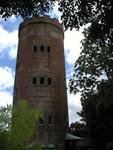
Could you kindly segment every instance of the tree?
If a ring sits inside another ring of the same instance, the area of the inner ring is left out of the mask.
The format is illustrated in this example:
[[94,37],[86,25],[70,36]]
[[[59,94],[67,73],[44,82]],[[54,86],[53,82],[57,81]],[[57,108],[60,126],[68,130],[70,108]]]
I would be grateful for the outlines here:
[[86,124],[88,131],[89,135],[95,140],[95,144],[98,149],[106,149],[107,144],[113,141],[113,136],[112,138],[113,132],[113,115],[112,117],[113,109],[113,84],[112,84],[108,82],[102,81],[100,85],[98,87],[98,92],[96,93],[89,94],[86,99],[82,101],[82,110],[80,114],[83,119],[86,123]]
[[84,37],[85,37],[82,42],[82,50],[79,57],[75,63],[74,68],[74,73],[69,85],[70,87],[70,91],[75,93],[76,95],[76,92],[81,92],[81,95],[84,96],[88,93],[92,91],[97,91],[97,87],[100,83],[102,79],[107,79],[111,84],[113,81],[113,51],[111,50],[111,46],[106,44],[102,44],[100,47],[100,43],[96,42],[93,40],[91,40],[88,38],[89,34],[89,28],[84,31]]
[[74,73],[69,85],[70,87],[70,91],[75,93],[79,91],[84,95],[92,90],[96,89],[96,88],[99,83],[99,78],[103,75],[105,75],[110,82],[112,82],[113,74],[113,67],[112,69],[113,63],[112,59],[113,57],[113,22],[111,18],[112,18],[113,10],[113,1],[111,0],[106,1],[104,0],[60,0],[59,3],[59,9],[62,13],[62,22],[65,28],[66,29],[70,28],[71,29],[75,28],[78,29],[83,26],[87,24],[89,25],[88,29],[85,29],[83,33],[85,37],[83,41],[82,42],[82,51],[74,66]]
[[55,1],[56,0],[23,0],[25,1],[21,0],[6,0],[8,1],[1,0],[0,3],[0,14],[2,18],[6,19],[13,15],[18,16],[20,15],[21,16],[24,18],[31,17],[34,15],[43,15],[44,13],[48,13],[52,8]]
[[[94,36],[96,36],[96,34],[98,34],[97,37],[101,34],[109,33],[110,28],[113,28],[112,16],[113,12],[113,1],[111,0],[106,0],[108,1],[102,0],[60,0],[59,3],[59,9],[62,13],[62,20],[65,27],[65,29],[70,28],[70,29],[75,28],[79,29],[82,26],[88,24],[86,23],[91,23],[94,30],[91,32],[95,31],[97,32],[94,32]],[[98,30],[105,31],[102,33],[103,32],[98,32]],[[93,37],[93,34],[92,35]]]
[[85,123],[77,122],[73,123],[73,121],[70,125],[69,130],[70,133],[77,136],[82,137],[86,137],[87,135],[87,131]]
[[32,143],[34,139],[35,129],[37,128],[38,120],[38,119],[42,117],[42,113],[40,112],[35,108],[30,108],[30,107],[26,101],[20,100],[22,101],[20,101],[14,106],[13,111],[12,120],[11,137],[11,145],[13,145],[14,149],[20,149],[18,148],[23,149],[21,148],[26,149],[27,149],[28,146],[29,148],[30,143]]
[[75,28],[78,30],[80,29],[78,28],[85,26],[85,25],[89,25],[90,26],[88,30],[89,31],[85,33],[87,34],[87,39],[91,44],[94,43],[100,47],[102,48],[107,46],[109,47],[108,50],[112,51],[113,47],[113,23],[112,19],[113,9],[113,1],[111,0],[71,0],[60,0],[59,5],[59,9],[62,13],[62,17],[61,15],[62,22],[66,30]]
[[74,1],[66,0],[61,0],[59,4],[60,6],[60,10],[62,13],[62,19],[65,29],[71,28],[70,29],[76,28],[77,29],[87,24],[88,24],[89,28],[85,29],[83,33],[85,37],[82,42],[82,51],[74,66],[74,73],[72,78],[69,83],[70,91],[74,93],[80,92],[81,96],[82,110],[80,114],[82,118],[82,120],[86,122],[86,126],[89,132],[90,136],[94,138],[97,145],[99,149],[103,148],[104,149],[107,143],[113,141],[112,136],[113,132],[112,129],[113,123],[112,121],[113,119],[111,115],[113,106],[112,101],[113,101],[112,97],[113,89],[113,23],[111,17],[113,13],[113,2],[110,0],[107,1],[103,0],[78,0]]
[[[106,0],[108,1],[102,0],[60,0],[59,5],[59,9],[62,13],[62,16],[61,16],[63,24],[65,28],[66,29],[70,28],[71,29],[75,28],[78,29],[83,26],[87,24],[89,25],[88,29],[83,32],[85,37],[85,38],[82,42],[82,51],[79,58],[78,59],[75,63],[75,73],[71,81],[71,91],[75,92],[77,89],[76,88],[78,85],[79,89],[84,86],[84,89],[80,90],[83,92],[87,91],[92,89],[91,84],[95,88],[94,86],[97,86],[98,83],[97,78],[104,74],[111,80],[113,75],[112,68],[113,62],[112,64],[113,52],[112,54],[113,48],[113,23],[112,19],[113,9],[113,1],[111,0]],[[76,80],[76,76],[77,78],[79,80]],[[87,73],[87,78],[86,76]]]
[[1,106],[0,109],[0,149],[5,150],[8,148],[10,137],[9,139],[10,134],[11,122],[11,113],[12,109],[11,105],[7,105],[6,107]]
[[88,130],[91,137],[95,139],[96,144],[100,150],[103,146],[103,150],[109,141],[110,143],[113,139],[112,138],[113,131],[112,130],[113,123],[111,120],[113,119],[111,115],[113,112],[112,113],[113,103],[112,105],[113,99],[112,100],[113,94],[113,53],[109,44],[107,45],[106,43],[100,45],[100,42],[98,42],[92,39],[92,40],[88,38],[89,36],[89,27],[88,29],[84,31],[85,38],[82,42],[82,51],[78,59],[75,63],[74,72],[73,78],[70,81],[70,91],[75,93],[79,91],[81,94],[81,98],[82,110],[80,114],[82,118],[82,120],[86,122],[86,126]]
[[4,132],[5,131],[9,131],[11,126],[11,113],[12,109],[11,105],[7,105],[6,107],[1,106],[0,109],[0,134]]
[[42,113],[40,112],[35,108],[30,108],[26,101],[20,100],[17,104],[13,106],[13,119],[12,116],[12,107],[11,105],[7,105],[7,107],[1,107],[0,110],[0,149],[5,150],[20,150],[18,149],[25,150],[32,150],[39,149],[39,145],[36,144],[29,146],[30,144],[30,142],[32,142],[36,127],[38,123],[38,119],[42,117]]

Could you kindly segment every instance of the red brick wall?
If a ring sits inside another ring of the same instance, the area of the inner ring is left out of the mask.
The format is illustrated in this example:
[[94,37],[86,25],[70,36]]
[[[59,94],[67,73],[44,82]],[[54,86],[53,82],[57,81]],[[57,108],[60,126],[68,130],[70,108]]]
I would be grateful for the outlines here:
[[[62,27],[58,21],[47,17],[35,17],[25,21],[20,25],[19,34],[19,40],[17,60],[16,73],[15,79],[14,98],[14,102],[23,99],[27,100],[31,107],[36,107],[40,110],[44,112],[45,116],[45,124],[37,126],[38,131],[36,131],[36,136],[35,140],[39,143],[44,144],[48,144],[52,143],[59,146],[63,144],[65,134],[68,129],[68,118],[66,122],[66,118],[68,117],[67,103],[66,82],[65,76],[64,53],[64,47],[63,43],[64,35]],[[46,115],[50,113],[53,115],[53,124],[47,127],[46,120]],[[44,77],[45,82],[43,86],[40,83],[40,77]],[[33,77],[36,77],[37,81],[37,84],[32,84]],[[52,84],[48,86],[48,78],[51,78]],[[40,51],[40,47],[42,44],[44,47],[44,51]],[[51,48],[49,53],[47,49],[48,45]],[[34,46],[37,46],[37,51],[34,51]],[[41,138],[43,135],[43,139]]]

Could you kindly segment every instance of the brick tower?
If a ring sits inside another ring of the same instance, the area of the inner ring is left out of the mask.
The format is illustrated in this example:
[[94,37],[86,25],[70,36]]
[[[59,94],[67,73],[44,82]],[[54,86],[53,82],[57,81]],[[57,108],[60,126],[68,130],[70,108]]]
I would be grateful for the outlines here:
[[41,119],[38,125],[36,133],[35,141],[40,144],[48,146],[53,144],[57,150],[64,150],[64,138],[66,133],[68,129],[68,112],[67,105],[66,82],[65,74],[64,53],[64,47],[63,42],[64,34],[63,29],[60,23],[55,19],[45,16],[42,17],[34,17],[30,19],[25,20],[20,26],[19,31],[19,41],[17,59],[16,71],[14,91],[14,102],[24,99],[28,101],[28,103],[31,107],[35,107],[42,111],[44,115],[43,119]]

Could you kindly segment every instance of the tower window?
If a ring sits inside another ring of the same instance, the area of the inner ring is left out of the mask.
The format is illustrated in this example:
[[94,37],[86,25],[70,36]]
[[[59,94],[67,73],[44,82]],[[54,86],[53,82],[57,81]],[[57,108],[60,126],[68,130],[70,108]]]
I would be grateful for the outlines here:
[[32,82],[32,84],[37,84],[37,80],[36,77],[33,77]]
[[34,52],[37,52],[37,46],[35,44],[34,48]]
[[53,124],[53,118],[50,114],[50,116],[48,116],[48,124]]
[[48,78],[48,85],[51,85],[52,83],[52,79],[50,78]]
[[44,77],[41,77],[40,80],[40,84],[44,84]]
[[42,51],[44,51],[44,46],[42,44],[40,47],[40,51],[44,52]]
[[48,45],[47,50],[47,52],[50,52],[51,49]]

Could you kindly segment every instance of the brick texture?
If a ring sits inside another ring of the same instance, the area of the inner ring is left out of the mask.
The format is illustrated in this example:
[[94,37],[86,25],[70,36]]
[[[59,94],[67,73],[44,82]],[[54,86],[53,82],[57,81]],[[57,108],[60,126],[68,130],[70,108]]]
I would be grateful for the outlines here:
[[[38,124],[34,138],[35,141],[40,144],[54,144],[58,150],[64,150],[64,138],[66,133],[68,129],[68,113],[67,104],[66,81],[65,75],[64,52],[64,42],[63,44],[64,34],[63,29],[60,23],[56,19],[52,19],[46,16],[44,17],[34,17],[31,19],[26,20],[20,25],[19,32],[19,39],[17,59],[16,70],[15,80],[14,93],[14,101],[13,99],[14,105],[18,101],[23,99],[28,101],[28,102],[31,107],[35,107],[40,110],[44,113],[44,124]],[[50,114],[52,117],[52,124],[48,124],[48,117]],[[44,84],[40,84],[41,80],[42,76],[44,80]],[[49,85],[48,81],[49,77],[51,79],[51,83]],[[36,83],[33,83],[33,79],[35,77]],[[42,45],[44,49],[40,49]]]

